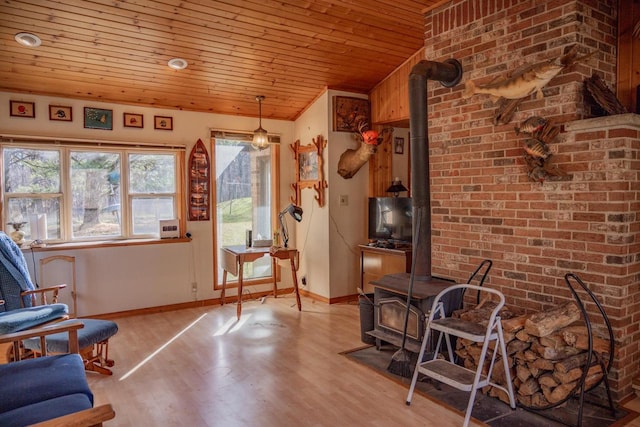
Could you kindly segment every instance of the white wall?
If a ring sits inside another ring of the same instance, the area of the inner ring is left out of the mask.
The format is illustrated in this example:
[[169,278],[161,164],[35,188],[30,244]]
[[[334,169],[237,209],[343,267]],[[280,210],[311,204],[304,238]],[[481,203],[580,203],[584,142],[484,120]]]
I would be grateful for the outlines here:
[[[307,285],[304,289],[315,294],[326,298],[330,298],[330,251],[329,236],[327,229],[329,208],[328,204],[321,208],[315,199],[316,191],[310,188],[301,190],[301,206],[304,210],[302,223],[298,224],[295,242],[295,246],[300,252],[300,268],[298,274],[299,279],[306,275]],[[327,141],[327,146],[324,150],[323,157],[325,161],[324,174],[329,186],[325,191],[325,200],[329,198],[332,190],[332,186],[327,161],[327,157],[333,143],[329,135],[328,119],[330,111],[327,106],[328,92],[325,91],[296,121],[294,141],[299,139],[301,146],[311,145],[314,138],[321,134]],[[292,169],[290,182],[294,182],[295,174]]]
[[[360,254],[358,245],[367,242],[369,161],[351,179],[345,179],[337,173],[340,156],[348,149],[357,149],[360,143],[351,132],[330,132],[329,134],[330,148],[328,153],[329,175],[331,179],[329,183],[330,190],[329,207],[330,211],[328,227],[330,242],[330,264],[331,298],[337,298],[358,293],[356,288],[360,286]],[[329,111],[333,111],[333,96],[347,96],[364,98],[368,96],[330,90],[328,102]],[[348,206],[340,205],[340,196],[348,196]],[[329,114],[329,129],[333,129],[333,114]]]
[[[360,257],[358,245],[367,242],[368,162],[350,179],[344,179],[337,172],[338,161],[343,152],[350,148],[357,148],[359,143],[351,132],[333,132],[333,96],[346,96],[368,98],[364,95],[330,90],[323,94],[296,120],[295,139],[300,139],[301,145],[309,145],[319,133],[328,140],[324,154],[325,164],[325,177],[329,186],[325,191],[326,205],[320,208],[314,197],[316,192],[308,188],[302,191],[302,204],[304,216],[296,238],[296,246],[301,252],[301,263],[298,277],[307,276],[307,290],[328,299],[334,299],[356,294],[360,281]],[[340,205],[340,196],[347,196],[348,205]]]
[[[193,242],[139,246],[39,252],[26,254],[29,265],[38,264],[40,257],[60,254],[75,256],[77,265],[78,311],[80,316],[159,306],[219,297],[219,291],[213,291],[213,258],[212,225],[210,221],[187,222],[187,229],[193,236]],[[169,143],[187,145],[187,154],[199,138],[209,147],[209,128],[250,131],[257,127],[257,118],[252,118],[94,102],[80,100],[0,92],[0,135],[18,134],[22,135],[73,138],[127,142]],[[263,119],[263,126],[271,133],[280,133],[282,141],[280,169],[289,172],[294,164],[287,145],[294,140],[294,122]],[[84,106],[112,109],[114,113],[114,129],[110,131],[83,128],[83,110]],[[36,119],[9,116],[9,100],[36,102]],[[73,107],[73,122],[50,121],[48,111],[50,103]],[[122,124],[123,112],[144,114],[144,129],[124,128]],[[153,115],[173,116],[174,131],[153,130]],[[284,173],[280,184],[281,206],[287,204],[290,196],[289,185],[293,180]],[[283,286],[291,286],[290,275],[284,270],[282,276]],[[271,289],[269,284],[249,288],[252,292]],[[197,281],[197,294],[192,293],[190,284]],[[297,227],[290,225],[291,234],[295,235]],[[235,289],[227,293],[233,296]]]
[[[343,179],[337,172],[337,164],[341,154],[348,148],[358,148],[352,133],[332,131],[333,95],[367,98],[363,95],[327,90],[294,122],[263,119],[263,125],[269,132],[281,134],[281,157],[280,208],[287,205],[292,194],[289,185],[295,181],[294,161],[288,145],[299,139],[302,145],[311,144],[313,138],[322,135],[328,142],[324,154],[326,179],[329,187],[325,190],[326,206],[319,208],[313,189],[304,189],[301,194],[301,204],[304,211],[302,222],[288,221],[292,241],[300,251],[300,269],[297,277],[307,276],[306,290],[329,300],[355,294],[360,283],[359,253],[357,245],[366,242],[368,175],[368,162],[352,179]],[[155,245],[38,252],[25,254],[30,265],[38,264],[40,257],[61,254],[76,257],[76,267],[78,294],[78,315],[84,316],[167,305],[219,297],[220,291],[213,291],[213,258],[212,225],[210,221],[186,223],[193,238],[192,242]],[[209,129],[252,131],[256,126],[256,118],[251,118],[93,102],[78,100],[0,92],[0,135],[12,134],[111,141],[185,144],[188,152],[200,137],[209,149]],[[83,128],[83,110],[85,106],[112,109],[114,113],[114,127],[112,131]],[[36,102],[36,119],[9,117],[9,100]],[[49,121],[47,108],[51,103],[73,107],[73,123]],[[144,129],[122,127],[123,112],[144,114]],[[174,121],[174,131],[153,130],[153,115],[172,116]],[[288,265],[283,264],[281,287],[292,286]],[[56,276],[56,271],[65,267],[52,267],[45,278],[39,278],[41,283]],[[251,292],[268,290],[270,285],[248,287]],[[340,196],[348,196],[348,206],[339,205]],[[197,294],[192,293],[191,282],[197,282]],[[226,294],[234,295],[235,289]]]

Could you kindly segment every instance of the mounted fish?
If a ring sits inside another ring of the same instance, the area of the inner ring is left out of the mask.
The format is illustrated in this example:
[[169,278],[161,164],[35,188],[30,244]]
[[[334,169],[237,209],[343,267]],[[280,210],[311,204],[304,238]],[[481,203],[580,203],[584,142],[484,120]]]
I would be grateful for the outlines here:
[[469,98],[475,94],[489,94],[494,101],[500,98],[513,99],[520,99],[535,93],[537,99],[542,99],[544,96],[542,89],[550,81],[564,69],[576,63],[584,61],[591,56],[594,52],[577,58],[577,45],[573,45],[567,53],[557,58],[526,66],[517,70],[508,78],[496,79],[488,84],[480,86],[469,80],[465,83],[465,89],[463,94],[463,98]]
[[560,132],[560,128],[554,124],[552,120],[548,120],[539,116],[532,116],[524,121],[518,128],[518,126],[514,127],[516,135],[522,134],[527,134],[536,139],[546,144],[552,143]]
[[524,121],[520,126],[514,128],[517,136],[521,133],[532,135],[537,132],[541,131],[547,123],[547,120],[539,116],[532,116]]
[[544,142],[534,139],[530,139],[525,143],[524,148],[526,154],[534,158],[545,160],[550,156],[550,151],[548,147]]

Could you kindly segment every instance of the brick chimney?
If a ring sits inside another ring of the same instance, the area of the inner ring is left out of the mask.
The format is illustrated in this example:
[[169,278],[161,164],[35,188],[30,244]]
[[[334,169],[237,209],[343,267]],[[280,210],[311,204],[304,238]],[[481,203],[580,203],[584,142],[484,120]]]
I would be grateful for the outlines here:
[[[617,1],[593,1],[453,0],[425,13],[425,59],[439,62],[453,57],[463,62],[464,81],[451,90],[431,82],[428,87],[432,230],[432,274],[463,281],[482,259],[494,260],[488,286],[502,290],[508,303],[537,311],[562,303],[570,298],[563,276],[570,271],[580,276],[601,301],[615,329],[617,351],[610,379],[615,398],[619,401],[632,393],[632,379],[637,375],[640,356],[640,143],[640,116],[630,114],[592,119],[583,103],[583,80],[597,72],[610,88],[615,87]],[[561,72],[544,89],[544,99],[526,98],[508,124],[493,124],[497,108],[486,94],[462,99],[464,83],[468,78],[481,85],[525,65],[559,57],[575,43],[581,54],[597,51],[587,62]],[[516,134],[514,127],[536,114],[557,124],[563,130],[549,146],[554,164],[568,174],[563,181],[532,182],[523,159],[525,136]]]

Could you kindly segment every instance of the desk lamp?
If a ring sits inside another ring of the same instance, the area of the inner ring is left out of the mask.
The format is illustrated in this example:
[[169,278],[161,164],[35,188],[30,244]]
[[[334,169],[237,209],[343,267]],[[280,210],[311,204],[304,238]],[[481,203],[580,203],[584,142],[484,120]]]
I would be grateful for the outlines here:
[[284,248],[288,248],[288,243],[289,237],[286,223],[286,219],[284,218],[287,213],[291,215],[297,222],[301,222],[303,212],[302,208],[293,204],[291,204],[282,210],[279,214],[280,231],[283,241]]

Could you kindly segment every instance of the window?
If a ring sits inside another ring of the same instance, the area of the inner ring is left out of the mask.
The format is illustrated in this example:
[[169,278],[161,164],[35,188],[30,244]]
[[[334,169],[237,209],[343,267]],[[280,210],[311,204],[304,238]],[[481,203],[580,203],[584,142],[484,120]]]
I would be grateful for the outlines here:
[[3,167],[3,197],[6,208],[3,212],[4,223],[24,223],[23,229],[27,240],[41,239],[55,242],[158,237],[158,220],[180,218],[183,204],[177,189],[182,181],[179,172],[184,161],[184,148],[131,148],[114,144],[105,148],[104,144],[93,146],[89,144],[79,145],[16,143],[6,140],[2,143]]
[[[247,231],[251,230],[253,240],[267,240],[272,239],[276,216],[275,191],[277,180],[275,160],[278,145],[270,145],[271,149],[255,150],[251,144],[252,135],[226,132],[212,132],[215,186],[216,195],[215,224],[215,253],[219,254],[223,246],[245,245]],[[243,280],[271,278],[271,258],[267,256],[253,262],[244,264]],[[218,262],[217,267],[217,286],[222,284],[222,270]],[[269,136],[271,142],[279,142],[278,136]]]

